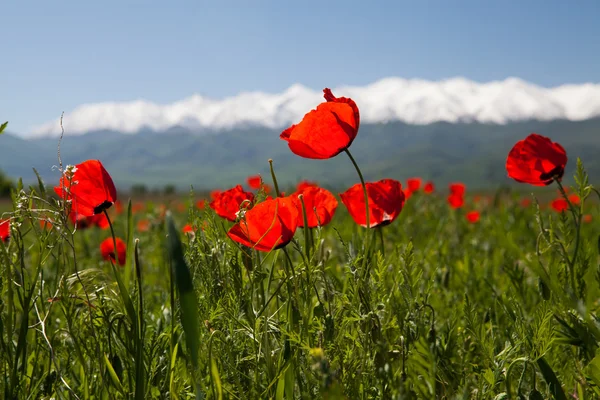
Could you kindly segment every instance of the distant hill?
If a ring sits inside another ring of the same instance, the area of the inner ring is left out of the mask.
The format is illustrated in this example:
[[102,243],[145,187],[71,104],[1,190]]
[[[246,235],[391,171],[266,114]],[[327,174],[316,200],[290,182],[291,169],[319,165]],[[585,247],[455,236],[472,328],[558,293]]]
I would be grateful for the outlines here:
[[[270,183],[267,159],[273,158],[278,178],[284,184],[305,178],[342,188],[358,181],[350,162],[344,154],[330,160],[310,160],[297,157],[288,150],[287,143],[279,139],[280,130],[261,128],[234,129],[217,133],[197,132],[184,128],[171,128],[168,133],[147,131],[136,134],[126,134],[110,131],[98,131],[79,136],[66,136],[60,146],[64,164],[73,164],[88,159],[100,159],[114,178],[117,185],[125,189],[139,182],[155,188],[171,183],[184,190],[191,185],[198,189],[223,188],[243,182],[248,175],[259,173]],[[451,181],[462,180],[472,187],[486,188],[511,183],[506,176],[504,165],[507,154],[513,144],[531,132],[538,132],[560,142],[567,150],[569,159],[567,175],[571,175],[577,156],[581,157],[594,182],[600,180],[600,118],[581,121],[554,120],[550,121],[528,121],[501,125],[477,123],[453,123],[439,122],[426,125],[412,125],[400,122],[361,125],[359,134],[351,148],[367,179],[372,180],[388,177],[403,180],[414,175],[432,179],[439,185],[444,185]],[[25,140],[10,134],[5,134],[0,137],[0,168],[13,177],[23,177],[24,181],[31,182],[35,179],[31,168],[35,167],[49,184],[57,182],[59,174],[51,168],[57,164],[57,138]]]

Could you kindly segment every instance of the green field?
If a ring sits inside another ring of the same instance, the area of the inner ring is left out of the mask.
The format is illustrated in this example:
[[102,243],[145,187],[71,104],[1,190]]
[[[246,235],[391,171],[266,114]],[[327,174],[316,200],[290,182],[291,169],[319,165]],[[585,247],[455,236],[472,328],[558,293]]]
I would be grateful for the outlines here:
[[[341,202],[332,222],[306,238],[300,228],[292,244],[270,253],[245,252],[224,234],[232,224],[219,218],[211,209],[197,210],[194,195],[162,206],[158,202],[134,203],[134,211],[110,209],[115,235],[127,241],[127,264],[114,267],[100,256],[99,242],[111,237],[110,229],[90,228],[75,231],[63,213],[63,205],[39,187],[21,192],[14,200],[12,239],[2,246],[0,391],[5,399],[163,399],[207,398],[340,399],[413,398],[434,399],[568,398],[591,399],[600,397],[600,326],[597,321],[600,286],[596,193],[571,212],[559,213],[548,207],[548,199],[523,207],[521,195],[503,190],[480,197],[468,193],[464,207],[456,210],[447,206],[447,188],[439,188],[432,194],[416,193],[407,201],[398,219],[388,226],[368,231],[355,225]],[[572,190],[585,199],[591,192],[584,181]],[[176,231],[169,233],[164,208],[172,211]],[[464,214],[477,209],[482,215],[477,223],[469,223]],[[38,219],[51,218],[55,225],[49,231],[41,228]],[[185,223],[199,228],[194,235],[180,233]],[[148,231],[137,230],[140,219],[149,221]],[[176,251],[181,239],[184,258]],[[589,213],[584,224],[578,216]]]

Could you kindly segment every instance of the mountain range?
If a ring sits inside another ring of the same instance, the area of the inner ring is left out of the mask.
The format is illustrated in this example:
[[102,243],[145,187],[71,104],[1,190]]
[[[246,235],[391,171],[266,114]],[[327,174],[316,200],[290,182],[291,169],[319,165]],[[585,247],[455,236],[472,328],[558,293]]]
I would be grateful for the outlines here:
[[[509,78],[502,81],[479,83],[462,78],[455,78],[439,81],[429,81],[417,79],[387,78],[362,87],[348,86],[333,88],[334,95],[354,98],[360,109],[362,122],[372,124],[398,121],[410,124],[422,125],[437,122],[475,122],[501,124],[534,119],[544,121],[559,119],[578,121],[600,116],[600,84],[591,83],[544,88],[517,78]],[[197,133],[261,127],[272,129],[279,129],[300,121],[303,115],[323,101],[322,92],[297,84],[280,93],[249,92],[222,99],[212,99],[197,94],[171,104],[158,104],[144,100],[84,104],[65,114],[64,127],[68,135],[84,134],[88,132],[109,130],[130,134],[148,130],[163,132],[183,128]],[[58,136],[61,131],[58,119],[32,128],[23,134],[28,137]]]
[[[544,88],[513,78],[495,82],[479,83],[460,78],[436,82],[388,78],[364,87],[338,87],[333,94],[353,98],[361,110],[361,128],[351,148],[368,181],[389,177],[401,180],[414,176],[430,179],[443,186],[453,181],[462,181],[473,187],[483,188],[515,183],[507,178],[504,163],[511,146],[532,132],[538,132],[562,144],[569,154],[567,177],[572,174],[577,156],[581,157],[594,183],[600,176],[600,84],[565,85],[553,88]],[[282,128],[301,120],[304,114],[323,101],[322,93],[296,84],[281,94],[247,93],[220,100],[213,100],[196,95],[170,105],[160,105],[141,100],[128,103],[106,103],[82,105],[64,116],[65,135],[60,148],[63,164],[75,164],[88,159],[100,159],[121,189],[140,184],[158,188],[173,184],[184,191],[192,185],[198,189],[226,188],[245,181],[247,176],[260,173],[267,182],[271,182],[267,159],[273,159],[278,178],[283,185],[291,185],[299,179],[316,180],[331,187],[342,189],[358,181],[351,163],[343,154],[329,160],[307,160],[294,155],[279,137]],[[0,135],[0,169],[12,177],[23,177],[25,182],[34,182],[33,166],[50,185],[59,179],[57,152],[59,123],[53,121],[20,135],[8,134]]]

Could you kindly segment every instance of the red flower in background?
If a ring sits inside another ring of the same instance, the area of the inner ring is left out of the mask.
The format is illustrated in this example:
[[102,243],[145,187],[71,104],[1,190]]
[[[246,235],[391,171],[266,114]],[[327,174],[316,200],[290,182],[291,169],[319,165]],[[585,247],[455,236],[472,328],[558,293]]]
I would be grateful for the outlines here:
[[325,189],[314,186],[305,187],[302,191],[297,191],[292,197],[297,200],[297,207],[299,212],[298,219],[298,227],[304,227],[304,219],[302,213],[302,206],[297,196],[302,194],[307,217],[308,228],[314,228],[318,226],[326,226],[332,219],[338,206],[338,202],[333,194]]
[[407,180],[407,190],[412,193],[417,192],[420,188],[422,183],[422,179],[420,178],[410,178],[408,179]]
[[51,230],[53,226],[53,223],[46,217],[42,217],[39,221],[40,228],[44,230]]
[[141,202],[137,202],[132,205],[132,213],[135,213],[133,214],[143,211],[145,208],[145,204]]
[[121,214],[123,211],[123,206],[121,201],[118,200],[114,203],[117,214]]
[[195,233],[195,229],[189,224],[187,224],[182,228],[182,232],[188,234]]
[[424,193],[429,194],[433,193],[435,189],[433,182],[429,181],[424,185],[423,191]]
[[100,214],[105,210],[111,207],[117,199],[117,192],[111,177],[98,160],[88,160],[66,171],[61,178],[59,186],[54,188],[55,192],[64,200],[72,200],[71,209],[84,216],[89,216]]
[[137,227],[138,232],[145,232],[149,230],[150,228],[150,223],[148,219],[144,219],[139,221],[138,220]]
[[357,135],[360,123],[360,119],[358,107],[352,99],[342,97],[336,98],[329,88],[323,90],[326,102],[319,104],[316,109],[307,113],[299,124],[293,125],[281,133],[280,138],[288,142],[289,148],[293,153],[302,157],[313,159],[327,159],[335,156],[349,147]]
[[317,187],[318,185],[317,183],[312,181],[302,180],[297,185],[297,192],[300,192],[304,190],[305,188],[310,187]]
[[463,197],[466,191],[466,186],[462,183],[459,182],[455,183],[450,183],[449,188],[451,195],[455,195],[458,196]]
[[565,199],[561,198],[557,198],[559,199],[556,199],[551,202],[551,206],[554,210],[558,212],[562,212],[568,209],[568,203]]
[[569,201],[574,205],[579,205],[581,201],[579,196],[576,194],[572,194],[568,196]]
[[447,199],[447,200],[449,204],[452,208],[457,209],[463,207],[464,203],[464,197],[461,195],[454,194],[450,194]]
[[249,192],[244,191],[241,185],[237,185],[237,186],[224,192],[220,192],[210,204],[210,207],[221,217],[233,222],[235,222],[242,203],[249,203],[243,208],[249,208],[254,200],[254,194]]
[[210,198],[214,200],[214,199],[218,198],[222,191],[218,189],[216,189],[210,192]]
[[299,211],[297,210],[296,200],[290,197],[282,198],[268,199],[260,203],[255,205],[251,210],[245,211],[243,217],[229,230],[228,235],[231,239],[245,246],[261,251],[266,252],[283,247],[291,241],[297,228]]
[[565,167],[567,163],[567,157],[566,152],[560,144],[552,142],[549,138],[532,132],[527,138],[516,143],[509,153],[506,162],[506,168],[509,176],[518,182],[530,184],[536,186],[545,186],[550,184],[556,179],[560,180],[563,176]]
[[206,201],[205,199],[201,199],[196,202],[196,207],[200,210],[204,210],[206,205]]
[[260,189],[262,184],[262,179],[260,175],[256,175],[252,176],[249,176],[247,179],[248,187],[249,185],[250,189]]
[[266,184],[264,184],[263,183],[262,188],[266,195],[267,194],[271,193],[272,189],[270,185]]
[[[112,237],[106,239],[101,243],[100,248],[101,253],[102,257],[106,260],[111,260],[115,263],[115,250],[113,241]],[[115,238],[117,250],[118,265],[124,265],[126,261],[126,245],[124,241],[119,238]]]
[[530,198],[526,197],[522,199],[521,199],[520,203],[521,207],[526,208],[527,208],[531,205],[532,201]]
[[10,237],[10,220],[8,219],[0,219],[0,238],[3,242],[7,242]]
[[477,211],[471,211],[466,214],[466,216],[467,220],[471,223],[473,224],[478,222],[480,218],[480,213]]
[[[402,190],[402,186],[400,182],[392,179],[385,179],[372,183],[366,183],[369,209],[369,228],[388,225],[396,219],[402,210],[405,200],[405,195]],[[365,201],[363,189],[361,184],[356,184],[340,195],[342,201],[347,208],[354,221],[359,225],[365,227],[367,226]]]
[[593,219],[592,215],[590,214],[584,214],[582,218],[582,221],[585,223],[591,223]]

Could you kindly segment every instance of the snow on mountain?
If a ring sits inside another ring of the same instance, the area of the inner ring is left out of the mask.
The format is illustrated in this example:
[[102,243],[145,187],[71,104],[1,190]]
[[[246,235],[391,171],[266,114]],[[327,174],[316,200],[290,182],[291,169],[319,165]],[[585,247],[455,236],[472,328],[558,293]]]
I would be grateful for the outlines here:
[[[347,86],[332,89],[335,95],[353,98],[359,106],[362,122],[371,123],[391,121],[402,121],[413,124],[426,124],[439,121],[456,122],[476,122],[503,124],[510,122],[531,119],[547,120],[556,119],[581,120],[600,116],[600,84],[565,85],[552,88],[545,88],[515,78],[485,83],[478,83],[462,78],[454,78],[437,82],[417,79],[392,78],[383,79],[363,87]],[[68,134],[80,134],[97,130],[113,130],[128,133],[135,133],[146,127],[160,132],[175,126],[209,130],[229,129],[242,126],[255,125],[271,128],[283,128],[302,119],[303,115],[323,101],[322,93],[297,84],[278,94],[248,92],[219,100],[195,95],[171,104],[158,104],[143,100],[128,102],[111,102],[83,105],[64,115],[63,123]],[[31,129],[30,137],[52,136],[61,133],[58,119]]]

